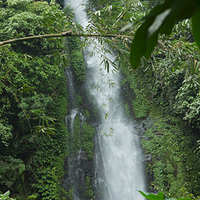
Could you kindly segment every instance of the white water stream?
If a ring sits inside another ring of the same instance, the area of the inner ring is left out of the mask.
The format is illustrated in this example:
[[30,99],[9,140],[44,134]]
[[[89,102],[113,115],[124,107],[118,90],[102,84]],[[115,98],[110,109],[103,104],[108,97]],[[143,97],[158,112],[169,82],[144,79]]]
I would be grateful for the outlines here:
[[[120,75],[118,72],[113,74],[111,64],[110,67],[110,74],[105,70],[105,66],[101,65],[102,59],[99,53],[100,49],[104,47],[97,43],[97,46],[89,46],[84,52],[84,56],[87,68],[86,79],[87,88],[96,104],[101,117],[97,135],[98,143],[100,152],[96,152],[96,182],[100,181],[104,182],[104,191],[103,200],[142,200],[144,199],[138,191],[139,190],[145,191],[143,161],[143,157],[141,151],[137,134],[134,128],[134,121],[127,118],[122,107],[122,101],[120,97]],[[75,13],[75,20],[85,27],[88,25],[87,17],[84,11],[84,5],[80,5],[83,1],[85,5],[87,1],[80,0],[65,0],[66,5],[71,5],[72,10],[76,8]],[[105,54],[110,60],[114,60],[114,55]],[[103,175],[98,175],[98,171],[103,171]],[[88,55],[93,52],[94,56]],[[99,162],[103,162],[100,165]]]

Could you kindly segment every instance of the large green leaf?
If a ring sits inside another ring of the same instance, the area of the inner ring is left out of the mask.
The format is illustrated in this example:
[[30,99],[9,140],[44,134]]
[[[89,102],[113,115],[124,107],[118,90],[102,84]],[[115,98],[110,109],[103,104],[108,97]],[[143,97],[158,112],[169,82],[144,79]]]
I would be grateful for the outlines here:
[[148,194],[143,193],[145,192],[139,191],[143,196],[149,200],[164,200],[164,194],[161,192],[160,191],[157,195],[155,194],[150,193]]
[[139,191],[143,196],[149,200],[193,200],[189,198],[181,198],[177,199],[171,198],[165,198],[164,194],[161,192],[160,191],[157,195],[152,193],[145,194],[144,192],[140,191]]
[[144,55],[146,59],[147,58],[148,59],[154,49],[155,45],[156,46],[158,42],[158,34],[154,33],[156,34],[154,34],[149,38],[148,39],[146,45],[146,51]]
[[136,33],[134,40],[133,40],[131,45],[130,60],[131,63],[133,68],[135,68],[139,66],[140,62],[140,58],[145,54],[146,50],[146,46],[147,30],[148,26],[149,28],[150,22],[147,21],[147,22],[142,25],[138,30]]
[[4,198],[8,198],[10,194],[10,191],[9,190],[3,194],[2,197]]
[[25,166],[22,162],[19,166],[19,173],[22,174],[25,170]]
[[[130,56],[130,60],[131,64],[134,69],[138,67],[139,66],[141,57],[144,56],[147,58],[150,55],[154,48],[157,43],[157,40],[158,34],[156,30],[154,31],[152,30],[149,35],[148,29],[150,28],[154,21],[157,16],[165,10],[166,5],[164,4],[165,5],[160,5],[154,8],[150,13],[150,14],[145,17],[145,21],[144,22],[139,28],[136,32],[136,33],[131,45]],[[168,8],[169,6],[173,0],[168,0],[166,4]]]
[[134,69],[138,67],[140,63],[140,60],[144,55],[146,59],[150,56],[158,42],[158,38],[159,34],[170,34],[175,23],[180,20],[191,17],[196,12],[194,19],[194,25],[198,24],[196,28],[194,31],[199,45],[200,43],[200,37],[196,35],[199,33],[200,25],[197,23],[200,15],[196,11],[200,5],[200,0],[166,0],[162,5],[157,6],[151,11],[149,15],[146,16],[143,24],[139,28],[136,33],[131,45],[131,49],[130,60],[131,64]]

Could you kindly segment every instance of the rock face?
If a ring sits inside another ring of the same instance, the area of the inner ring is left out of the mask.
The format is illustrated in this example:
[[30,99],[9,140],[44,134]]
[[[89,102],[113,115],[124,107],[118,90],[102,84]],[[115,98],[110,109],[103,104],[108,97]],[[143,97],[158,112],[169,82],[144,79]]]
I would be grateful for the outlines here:
[[[69,199],[85,200],[93,198],[92,193],[93,188],[94,172],[94,166],[92,156],[87,152],[91,151],[90,154],[93,150],[93,145],[89,145],[93,140],[91,134],[95,135],[95,129],[92,129],[92,124],[95,123],[95,118],[93,115],[92,110],[95,108],[90,104],[86,95],[87,93],[84,83],[80,83],[74,78],[75,76],[73,71],[71,67],[68,67],[65,71],[67,88],[68,90],[68,114],[65,119],[66,124],[69,136],[69,144],[65,144],[70,146],[69,156],[65,158],[64,163],[64,171],[66,172],[61,182],[63,187],[67,193],[64,198]],[[90,193],[88,192],[88,188],[90,189]],[[89,182],[86,180],[91,180]]]
[[73,199],[82,200],[86,200],[90,198],[86,195],[86,193],[87,188],[86,181],[87,177],[91,177],[89,178],[93,179],[94,173],[93,161],[88,159],[87,154],[85,151],[81,150],[76,155],[72,154],[67,158],[66,158],[64,167],[66,172],[66,173],[61,183],[62,183],[62,185],[66,191],[73,190]]

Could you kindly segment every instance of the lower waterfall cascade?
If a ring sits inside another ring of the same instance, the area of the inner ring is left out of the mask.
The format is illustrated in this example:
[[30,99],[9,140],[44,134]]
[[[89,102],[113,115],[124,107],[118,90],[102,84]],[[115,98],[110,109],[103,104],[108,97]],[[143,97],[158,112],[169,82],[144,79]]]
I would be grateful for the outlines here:
[[[133,119],[129,119],[126,115],[122,103],[120,83],[121,78],[120,76],[120,72],[116,72],[115,68],[110,65],[110,70],[109,74],[105,69],[105,66],[101,65],[102,61],[101,55],[99,52],[103,49],[101,45],[98,41],[93,39],[94,43],[99,45],[92,45],[86,48],[83,53],[86,69],[85,86],[90,95],[95,103],[100,117],[99,122],[96,126],[94,161],[94,181],[95,193],[103,193],[103,195],[96,195],[99,196],[96,200],[142,200],[144,199],[138,191],[140,190],[145,191],[145,182],[142,150],[141,150],[139,137],[135,128],[136,124]],[[75,16],[75,20],[85,28],[89,23],[87,19],[87,16],[84,10],[85,8],[86,1],[78,0],[65,0],[65,5],[70,6],[71,9],[74,9]],[[81,115],[78,108],[74,108],[70,111],[71,124],[77,114]],[[114,55],[106,53],[105,54],[112,62],[114,59]],[[80,199],[77,194],[74,194],[74,199]],[[92,51],[93,56],[89,55]],[[71,129],[74,127],[70,124]]]

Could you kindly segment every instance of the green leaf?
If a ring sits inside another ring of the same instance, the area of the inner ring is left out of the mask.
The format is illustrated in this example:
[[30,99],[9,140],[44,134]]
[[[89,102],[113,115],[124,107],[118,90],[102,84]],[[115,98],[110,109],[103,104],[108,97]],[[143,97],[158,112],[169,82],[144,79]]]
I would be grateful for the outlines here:
[[148,37],[150,37],[157,31],[158,31],[161,26],[166,18],[169,14],[171,11],[171,9],[166,9],[165,11],[158,15],[156,17],[153,23],[148,29]]
[[198,46],[200,47],[200,33],[199,35],[200,31],[200,10],[197,10],[195,14],[193,15],[192,20],[192,27],[194,38]]
[[146,59],[148,59],[153,51],[158,42],[158,33],[156,33],[150,37],[147,42],[146,47],[146,51],[144,55]]
[[164,200],[164,194],[161,192],[160,191],[157,195],[153,194],[145,194],[144,192],[140,191],[139,191],[144,197],[150,200]]
[[20,174],[24,172],[25,170],[25,165],[24,164],[20,164],[19,167],[19,172]]
[[34,200],[38,197],[35,195],[30,195],[29,197],[28,195],[28,200]]
[[161,192],[160,192],[156,195],[151,193],[145,194],[144,192],[140,191],[139,191],[143,196],[149,200],[193,200],[189,198],[181,198],[177,199],[171,198],[168,199],[167,197],[167,199],[165,198],[163,193]]
[[[154,48],[157,44],[158,34],[158,30],[161,26],[160,24],[158,28],[157,26],[157,29],[151,28],[157,16],[162,13],[170,7],[172,3],[172,0],[169,0],[164,3],[164,4],[157,6],[151,11],[149,15],[147,15],[144,22],[139,28],[136,32],[136,33],[131,45],[130,56],[130,61],[133,68],[134,69],[138,67],[140,63],[140,59],[144,56],[147,58],[149,57]],[[164,16],[167,17],[167,16],[168,15]]]
[[105,119],[109,119],[108,118],[110,114],[111,113],[106,113],[105,115]]
[[148,28],[151,24],[151,22],[147,21],[143,23],[137,31],[131,45],[130,56],[130,61],[133,68],[134,69],[138,67],[140,63],[140,58],[144,55],[146,50],[146,46],[147,30]]
[[[158,38],[159,33],[164,34],[170,34],[175,23],[180,20],[191,17],[195,13],[196,9],[200,6],[199,0],[166,0],[163,4],[157,6],[146,16],[143,24],[139,28],[136,33],[131,45],[130,60],[131,64],[134,69],[138,67],[140,63],[140,60],[144,55],[146,59],[150,56],[154,49],[157,44]],[[200,14],[196,13],[194,19],[194,25],[198,24],[195,31],[194,30],[199,46],[200,44],[200,38],[198,35],[200,27],[199,23]]]
[[7,192],[2,195],[3,198],[8,198],[10,194],[10,193],[9,189]]
[[105,64],[105,68],[107,69],[107,73],[109,73],[109,63],[106,59]]

